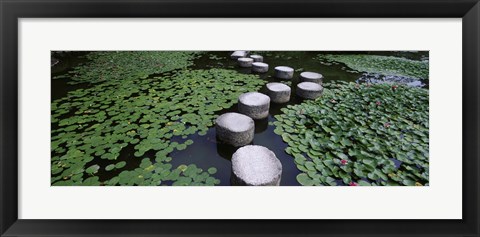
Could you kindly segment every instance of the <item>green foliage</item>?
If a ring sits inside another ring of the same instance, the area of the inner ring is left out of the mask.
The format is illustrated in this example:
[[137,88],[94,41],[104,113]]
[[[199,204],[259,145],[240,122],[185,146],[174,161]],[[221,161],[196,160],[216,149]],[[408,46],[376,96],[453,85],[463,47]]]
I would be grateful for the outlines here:
[[188,67],[196,57],[200,56],[200,52],[178,51],[100,51],[98,52],[91,52],[85,56],[88,60],[88,62],[75,68],[67,74],[55,77],[54,79],[71,78],[68,84],[87,83],[95,83],[99,82],[147,78],[150,75]]
[[97,165],[93,165],[91,166],[86,169],[86,173],[91,174],[97,173],[100,167]]
[[121,169],[121,168],[125,167],[126,163],[125,161],[120,161],[122,162],[117,162],[119,163],[115,164],[115,168],[117,169]]
[[[175,149],[182,150],[193,144],[192,140],[172,142],[171,137],[185,138],[193,134],[203,135],[212,126],[217,116],[215,112],[228,108],[235,104],[239,95],[244,92],[258,90],[265,82],[254,75],[245,75],[229,70],[218,69],[204,70],[185,70],[175,73],[167,73],[159,77],[141,79],[137,78],[116,80],[117,72],[112,72],[111,79],[94,85],[87,89],[79,89],[71,92],[64,98],[51,102],[52,117],[52,138],[51,142],[52,160],[52,185],[78,185],[84,182],[83,174],[97,175],[96,171],[92,172],[85,171],[85,166],[94,160],[101,159],[110,163],[101,170],[117,171],[119,175],[109,180],[98,180],[101,185],[158,185],[162,182],[169,180],[179,185],[188,184],[198,184],[213,185],[218,184],[218,180],[210,176],[208,172],[200,172],[201,178],[192,177],[191,181],[183,178],[184,172],[171,167],[169,153]],[[148,157],[152,164],[144,163],[134,170],[123,170],[127,161],[118,162],[119,155],[127,147],[133,147],[135,159]],[[92,74],[84,74],[80,78],[90,78]],[[150,155],[152,151],[155,157],[150,157]],[[82,68],[82,72],[88,69]]]
[[106,171],[110,171],[114,169],[115,169],[115,165],[113,164],[109,164],[111,165],[107,165],[105,168]]
[[429,113],[428,90],[420,88],[383,84],[369,85],[339,82],[330,84],[325,83],[324,95],[314,101],[307,101],[297,105],[287,107],[282,109],[283,114],[275,116],[275,133],[281,136],[288,145],[286,152],[293,156],[298,169],[303,172],[297,176],[298,182],[303,185],[335,185],[339,182],[344,184],[377,185],[428,185],[429,177]]
[[212,167],[207,170],[209,174],[213,174],[212,175],[216,173],[217,171],[218,170],[214,167]]
[[372,55],[347,55],[319,54],[316,59],[329,63],[334,62],[342,63],[350,68],[357,71],[385,75],[406,77],[424,80],[429,78],[429,65],[428,61],[417,61],[399,57]]

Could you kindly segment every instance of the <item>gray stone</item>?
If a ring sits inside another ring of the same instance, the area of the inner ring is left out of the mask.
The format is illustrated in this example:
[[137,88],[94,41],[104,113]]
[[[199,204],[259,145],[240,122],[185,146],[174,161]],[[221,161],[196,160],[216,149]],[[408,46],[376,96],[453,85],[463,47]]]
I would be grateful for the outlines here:
[[232,155],[232,183],[235,185],[262,186],[279,186],[280,184],[282,172],[282,165],[274,153],[266,147],[254,145],[249,145],[240,148]]
[[273,83],[269,83],[266,85],[267,89],[267,94],[270,98],[272,102],[277,103],[285,103],[289,101],[290,99],[291,93],[291,89],[289,86],[282,83],[272,82]]
[[284,66],[278,66],[276,67],[275,68],[275,72],[274,76],[277,78],[282,79],[292,79],[293,77],[294,69],[290,67]]
[[248,53],[248,51],[235,51],[231,54],[231,58],[234,59],[236,59],[244,57],[247,57]]
[[265,63],[261,62],[256,62],[252,63],[252,71],[258,73],[264,73],[268,71],[269,69],[269,65]]
[[251,57],[254,61],[255,62],[263,62],[263,56],[259,55],[250,55],[250,59]]
[[250,117],[237,113],[232,112],[223,114],[216,119],[215,123],[217,138],[221,141],[225,143],[236,147],[243,146],[252,142],[254,135],[254,121]]
[[242,67],[246,68],[251,67],[252,67],[252,64],[254,60],[251,58],[238,58],[237,61],[239,66]]
[[322,84],[323,79],[323,75],[322,75],[318,73],[312,72],[302,72],[300,75],[300,81],[303,82],[311,82],[319,84]]
[[302,82],[298,84],[297,83],[297,87],[296,94],[300,97],[301,97],[305,99],[315,99],[321,96],[323,91],[323,87],[319,84],[311,82]]
[[269,113],[270,102],[270,98],[266,95],[256,92],[247,92],[239,96],[238,105],[238,110],[239,112],[248,116],[254,119],[262,119],[268,117]]

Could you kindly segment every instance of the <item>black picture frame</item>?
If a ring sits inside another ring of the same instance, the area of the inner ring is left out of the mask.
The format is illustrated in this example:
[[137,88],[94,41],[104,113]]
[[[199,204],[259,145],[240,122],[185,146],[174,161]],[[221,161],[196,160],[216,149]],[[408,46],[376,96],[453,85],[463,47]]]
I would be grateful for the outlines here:
[[[1,201],[0,232],[1,236],[172,236],[269,236],[274,235],[291,236],[479,236],[480,229],[479,216],[479,138],[479,79],[480,5],[478,0],[301,0],[124,0],[117,1],[73,0],[0,0],[1,29],[0,132],[0,158],[1,172],[0,195]],[[118,18],[129,17],[316,17],[372,17],[403,18],[407,17],[430,18],[462,18],[463,56],[463,76],[462,80],[463,138],[463,220],[457,220],[34,220],[18,219],[18,167],[17,163],[18,151],[18,64],[18,18],[58,18],[60,17],[70,18],[77,17]]]

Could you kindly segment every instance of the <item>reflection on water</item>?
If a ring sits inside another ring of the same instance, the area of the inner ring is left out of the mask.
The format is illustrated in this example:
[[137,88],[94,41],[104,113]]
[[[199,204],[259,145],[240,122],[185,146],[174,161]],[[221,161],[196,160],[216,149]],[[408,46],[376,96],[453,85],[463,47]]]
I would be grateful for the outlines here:
[[365,73],[361,75],[361,77],[356,80],[356,82],[361,83],[396,83],[405,84],[412,87],[421,87],[428,88],[428,84],[427,83],[417,79],[401,76],[386,75],[382,75],[371,73]]
[[261,133],[267,130],[269,121],[268,118],[264,118],[266,119],[256,120],[255,121],[255,134]]

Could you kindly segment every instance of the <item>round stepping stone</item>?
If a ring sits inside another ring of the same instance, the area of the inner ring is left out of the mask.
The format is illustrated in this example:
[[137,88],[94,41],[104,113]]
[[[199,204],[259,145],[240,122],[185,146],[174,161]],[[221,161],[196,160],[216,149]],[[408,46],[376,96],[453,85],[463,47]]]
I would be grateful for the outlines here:
[[311,82],[304,82],[297,84],[297,87],[296,94],[301,97],[305,99],[315,99],[321,96],[323,91],[323,87],[319,84]]
[[254,135],[254,121],[250,117],[237,113],[232,112],[223,114],[216,119],[215,123],[217,138],[221,141],[225,143],[236,147],[243,146],[252,142]]
[[274,76],[277,78],[282,79],[292,79],[293,77],[294,69],[290,67],[284,66],[278,66],[276,67],[275,68],[275,72]]
[[258,73],[264,73],[268,71],[269,69],[269,65],[265,63],[261,62],[256,62],[252,63],[252,71]]
[[323,75],[319,74],[320,73],[310,72],[302,72],[300,75],[300,80],[303,82],[311,82],[319,84],[322,84],[323,79]]
[[269,83],[266,85],[267,89],[267,94],[273,102],[278,103],[285,103],[289,101],[290,99],[291,92],[291,88],[288,86],[282,83],[272,82],[273,83]]
[[247,92],[239,96],[238,105],[238,110],[239,112],[248,116],[254,119],[262,119],[268,117],[269,113],[270,102],[270,98],[266,95],[256,92]]
[[251,58],[238,58],[237,61],[239,66],[242,67],[246,68],[248,67],[252,67],[252,64],[254,60]]
[[236,59],[244,57],[247,57],[248,53],[248,51],[235,51],[231,54],[231,58],[234,59]]
[[263,56],[259,55],[250,55],[250,59],[251,57],[254,61],[255,62],[263,62]]
[[282,173],[282,165],[274,153],[266,147],[255,145],[249,145],[240,148],[232,155],[232,171],[233,175],[232,179],[233,183],[237,185],[260,186],[279,186]]

